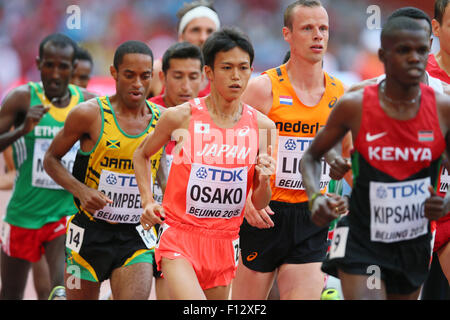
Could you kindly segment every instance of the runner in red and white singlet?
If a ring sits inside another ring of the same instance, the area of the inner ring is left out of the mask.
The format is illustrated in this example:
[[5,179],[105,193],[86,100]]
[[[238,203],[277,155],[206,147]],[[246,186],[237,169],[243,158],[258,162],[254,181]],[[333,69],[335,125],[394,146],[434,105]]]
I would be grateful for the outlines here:
[[[271,146],[276,137],[276,125],[266,116],[239,100],[251,75],[254,54],[252,46],[247,37],[236,29],[224,29],[213,34],[206,42],[203,48],[206,75],[211,82],[211,94],[205,98],[197,98],[187,103],[168,109],[158,124],[153,135],[149,136],[134,154],[134,165],[144,210],[140,223],[146,229],[157,223],[161,225],[157,246],[157,263],[168,283],[171,299],[225,299],[229,297],[230,284],[235,275],[239,251],[239,231],[247,198],[252,188],[251,199],[254,206],[260,209],[266,207],[271,197],[270,178],[275,169],[275,162],[271,155]],[[177,142],[162,207],[154,201],[149,187],[148,158],[171,138]]]
[[[450,41],[450,31],[448,27],[450,20],[450,8],[448,0],[436,0],[434,4],[434,18],[432,21],[434,36],[438,38],[440,47],[438,52],[429,55],[427,70],[430,75],[439,79],[446,83],[450,84]],[[436,221],[436,232],[433,250],[438,255],[440,267],[450,284],[450,213]],[[442,168],[438,185],[438,194],[444,196],[448,189],[450,182],[450,175],[448,171],[448,157]],[[450,288],[444,284],[441,284],[441,296],[447,296]]]

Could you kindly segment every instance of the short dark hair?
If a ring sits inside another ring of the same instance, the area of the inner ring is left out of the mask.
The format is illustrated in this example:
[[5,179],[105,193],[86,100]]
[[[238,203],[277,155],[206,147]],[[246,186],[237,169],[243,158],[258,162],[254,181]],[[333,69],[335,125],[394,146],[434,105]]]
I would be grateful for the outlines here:
[[88,61],[90,62],[91,66],[93,66],[93,60],[91,55],[89,52],[89,51],[82,47],[78,46],[75,56],[75,59],[79,60]]
[[123,43],[116,49],[114,56],[113,64],[116,70],[118,70],[119,65],[121,64],[125,55],[134,53],[147,55],[151,57],[153,64],[153,53],[146,43],[145,43],[141,41],[131,40]]
[[213,68],[216,55],[219,52],[225,52],[230,50],[236,47],[240,48],[249,54],[250,58],[250,65],[252,65],[254,57],[254,49],[247,35],[242,32],[241,30],[236,27],[225,27],[211,34],[205,42],[203,46],[203,54],[205,61],[205,65]]
[[430,28],[430,35],[431,37],[432,27],[431,20],[429,16],[422,10],[414,7],[403,7],[396,10],[389,16],[387,20],[398,17],[407,17],[411,18],[416,19],[426,20]]
[[447,7],[449,3],[449,0],[436,0],[434,6],[434,19],[438,21],[440,25],[442,23],[444,14]]
[[400,30],[417,31],[425,31],[415,19],[407,17],[402,16],[396,17],[388,20],[383,27],[381,34],[381,44],[383,48],[383,45],[388,38],[392,37],[394,33]]
[[166,50],[163,56],[162,61],[162,70],[165,74],[170,67],[170,59],[186,59],[190,58],[200,60],[200,69],[202,69],[204,65],[204,61],[202,52],[199,47],[188,42],[177,42]]
[[78,49],[78,46],[75,41],[74,41],[69,37],[61,33],[55,33],[47,36],[42,40],[39,46],[39,57],[41,60],[44,54],[44,48],[47,43],[51,43],[54,46],[60,48],[72,47],[73,51],[72,62],[74,62],[76,53]]
[[292,30],[292,11],[293,11],[295,7],[299,6],[308,7],[321,7],[322,3],[318,0],[298,0],[288,5],[284,13],[284,26]]
[[183,16],[188,12],[197,7],[203,6],[208,8],[212,10],[217,13],[214,7],[213,6],[213,1],[203,0],[196,0],[189,3],[184,3],[182,8],[181,8],[177,11],[176,15],[178,19],[177,26],[177,30],[179,29],[179,25]]

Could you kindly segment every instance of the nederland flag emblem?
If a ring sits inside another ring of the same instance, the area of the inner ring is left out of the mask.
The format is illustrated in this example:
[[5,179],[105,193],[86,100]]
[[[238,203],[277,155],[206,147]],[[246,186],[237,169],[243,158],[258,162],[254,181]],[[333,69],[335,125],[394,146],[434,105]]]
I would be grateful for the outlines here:
[[419,131],[418,134],[418,140],[421,141],[433,141],[434,139],[434,135],[433,131],[429,130],[431,131]]
[[292,96],[288,96],[280,95],[279,98],[279,103],[285,105],[293,105],[293,100]]

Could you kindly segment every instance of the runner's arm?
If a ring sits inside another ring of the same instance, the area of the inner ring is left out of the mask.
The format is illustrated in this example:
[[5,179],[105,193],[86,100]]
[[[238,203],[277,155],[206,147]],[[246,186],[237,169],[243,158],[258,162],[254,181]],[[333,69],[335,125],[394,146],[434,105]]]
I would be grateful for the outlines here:
[[242,96],[242,101],[249,105],[253,107],[262,113],[266,115],[269,113],[272,107],[273,100],[272,91],[272,86],[271,81],[268,75],[264,74],[254,78],[250,80]]
[[173,131],[180,127],[180,105],[166,110],[158,121],[154,130],[148,135],[134,152],[133,161],[135,172],[135,174],[142,200],[142,205],[145,209],[146,205],[154,202],[153,195],[151,188],[151,182],[150,157],[165,145],[170,139]]
[[318,132],[311,145],[303,155],[301,163],[301,172],[305,188],[310,202],[311,216],[313,222],[320,226],[325,225],[339,216],[334,209],[337,205],[336,201],[321,196],[319,185],[320,178],[322,169],[320,160],[322,156],[342,139],[351,127],[357,127],[351,123],[355,120],[348,116],[352,111],[355,115],[355,107],[354,96],[358,93],[351,93],[348,97],[345,95],[341,98],[333,109],[329,117],[326,125],[322,130]]
[[4,175],[1,176],[0,183],[0,190],[9,190],[13,189],[14,181],[16,174],[12,153],[12,147],[8,147],[3,153],[4,160],[6,165],[7,171]]
[[260,113],[258,113],[259,141],[259,153],[257,158],[257,162],[255,166],[255,172],[253,180],[253,184],[251,200],[255,209],[260,210],[268,206],[272,195],[270,183],[270,177],[275,171],[275,161],[272,157],[272,149],[273,151],[276,137],[276,128],[274,122],[264,115]]
[[20,138],[32,130],[42,117],[49,109],[42,106],[36,106],[32,108],[29,108],[30,100],[30,95],[29,88],[26,84],[13,90],[5,99],[0,109],[0,152],[4,150]]
[[167,163],[167,157],[165,149],[164,149],[161,155],[160,164],[156,174],[156,179],[161,189],[163,196],[165,191],[167,183],[169,173]]
[[44,160],[44,168],[51,178],[69,192],[79,199],[84,209],[90,212],[93,212],[104,207],[109,199],[99,191],[88,187],[84,184],[76,179],[61,163],[61,159],[73,146],[78,141],[88,136],[91,137],[96,134],[93,132],[96,128],[95,121],[101,121],[101,117],[98,104],[92,100],[80,104],[70,112],[65,121],[64,127],[60,131],[55,137],[45,155]]

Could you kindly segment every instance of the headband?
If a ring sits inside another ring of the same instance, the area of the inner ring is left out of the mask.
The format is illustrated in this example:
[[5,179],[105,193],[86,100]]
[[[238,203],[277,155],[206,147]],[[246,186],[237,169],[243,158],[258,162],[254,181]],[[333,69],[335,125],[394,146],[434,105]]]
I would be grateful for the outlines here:
[[183,32],[188,23],[189,23],[194,19],[201,17],[206,17],[210,19],[215,23],[217,31],[220,27],[220,22],[217,13],[215,12],[211,9],[207,7],[203,6],[199,6],[189,11],[182,17],[180,21],[178,34],[181,35]]

